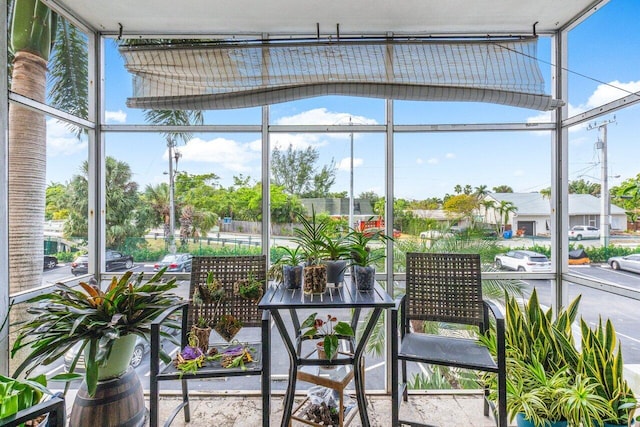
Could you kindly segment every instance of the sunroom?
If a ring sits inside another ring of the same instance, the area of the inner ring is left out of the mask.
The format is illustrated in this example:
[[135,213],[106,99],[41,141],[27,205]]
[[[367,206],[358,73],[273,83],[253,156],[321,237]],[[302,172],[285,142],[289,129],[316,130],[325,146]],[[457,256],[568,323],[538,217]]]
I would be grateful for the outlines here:
[[[481,252],[484,281],[517,283],[524,296],[536,289],[544,306],[557,310],[582,294],[580,313],[591,325],[610,318],[619,333],[628,381],[640,392],[633,373],[640,360],[640,335],[634,308],[639,297],[640,275],[619,269],[612,258],[639,252],[640,238],[636,232],[640,199],[637,153],[640,43],[634,20],[640,10],[634,0],[517,1],[511,0],[404,2],[365,1],[319,4],[292,1],[227,3],[150,1],[93,3],[73,0],[3,1],[2,51],[8,65],[3,83],[0,192],[0,316],[19,311],[32,296],[48,292],[57,281],[73,286],[92,277],[103,286],[127,270],[150,273],[165,255],[263,254],[271,265],[292,236],[299,212],[308,217],[310,203],[342,227],[378,231],[395,237],[384,245],[385,259],[377,268],[376,281],[392,298],[405,290],[405,253],[419,251]],[[390,396],[391,346],[386,338],[398,334],[386,315],[379,343],[365,358],[366,394]],[[569,193],[591,194],[601,201],[601,215],[585,217],[585,225],[599,225],[599,239],[580,241],[569,240]],[[528,206],[483,206],[480,200],[488,193],[540,193],[548,203],[548,217],[533,228],[517,214]],[[551,266],[544,272],[495,269],[495,256],[513,249],[543,252]],[[21,318],[13,318],[0,329],[0,374],[11,375],[22,361],[9,356]],[[259,384],[241,377],[214,386],[217,392],[259,396]],[[271,358],[271,393],[282,396],[287,388],[287,360]],[[432,369],[420,368],[413,374],[417,389],[437,388]],[[611,230],[611,205],[627,212],[627,230]],[[189,267],[165,273],[177,279],[183,296],[188,299]],[[569,265],[569,251],[581,248],[590,256],[590,265]],[[458,230],[495,230],[490,241],[480,232],[461,243]],[[112,264],[113,252],[131,258],[132,266]],[[77,255],[86,255],[86,270],[76,270]],[[42,257],[53,256],[57,263],[43,270]],[[422,213],[446,211],[438,222]],[[45,372],[64,371],[62,360]],[[45,30],[36,38],[25,27]],[[274,344],[280,338],[272,325]]]

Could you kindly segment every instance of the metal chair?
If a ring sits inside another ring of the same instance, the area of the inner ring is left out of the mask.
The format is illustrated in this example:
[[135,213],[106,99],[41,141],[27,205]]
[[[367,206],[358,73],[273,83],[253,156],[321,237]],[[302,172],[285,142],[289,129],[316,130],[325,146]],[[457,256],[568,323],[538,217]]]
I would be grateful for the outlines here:
[[[234,292],[234,284],[241,280],[251,278],[262,283],[264,292],[266,288],[266,256],[228,256],[194,257],[192,261],[192,268],[189,293],[190,299],[198,285],[206,283],[209,272],[213,272],[214,276],[224,286],[226,297],[215,307],[207,304],[195,306],[190,301],[168,310],[156,319],[152,325],[151,335],[150,404],[150,427],[158,427],[158,417],[159,381],[180,380],[182,385],[182,402],[171,414],[164,426],[169,426],[177,414],[183,409],[185,422],[190,422],[188,380],[245,376],[261,376],[262,408],[262,427],[269,427],[270,403],[270,323],[269,312],[258,309],[258,302],[242,298]],[[180,310],[182,315],[181,349],[188,344],[187,335],[198,315],[208,317],[208,321],[214,321],[213,315],[231,315],[241,322],[243,327],[260,327],[260,342],[251,344],[257,351],[257,360],[243,367],[232,368],[217,366],[205,366],[192,373],[182,373],[171,363],[160,370],[159,354],[161,343],[160,327],[165,320],[174,315]]]
[[[496,305],[482,298],[480,258],[478,254],[406,253],[406,293],[397,303],[396,310],[392,310],[392,324],[397,324],[398,311],[400,311],[400,344],[396,336],[391,341],[392,363],[392,426],[427,426],[425,424],[399,419],[401,399],[407,402],[407,362],[416,362],[469,369],[497,374],[498,394],[498,407],[488,400],[489,389],[485,387],[484,415],[488,417],[491,406],[498,427],[507,427],[505,345],[504,317]],[[484,333],[489,326],[489,312],[496,320],[496,335],[498,343],[497,360],[493,359],[488,350],[475,339],[418,333],[411,330],[411,321],[432,321],[476,326],[479,333]],[[398,361],[401,361],[402,383],[398,381]]]

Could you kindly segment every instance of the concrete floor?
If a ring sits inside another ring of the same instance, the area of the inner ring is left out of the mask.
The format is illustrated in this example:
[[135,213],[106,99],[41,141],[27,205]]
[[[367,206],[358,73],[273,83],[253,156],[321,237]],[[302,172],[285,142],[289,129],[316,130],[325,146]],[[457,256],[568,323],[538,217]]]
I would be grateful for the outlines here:
[[[452,425],[485,427],[496,426],[492,417],[483,417],[482,400],[480,394],[438,394],[411,396],[408,403],[401,406],[401,417],[434,425]],[[191,423],[185,423],[182,413],[178,414],[172,425],[176,427],[247,427],[261,427],[261,398],[257,396],[241,396],[227,395],[225,396],[203,396],[191,398]],[[368,409],[371,426],[380,427],[391,427],[391,398],[384,396],[368,396]],[[164,422],[171,411],[179,401],[177,397],[163,397],[160,404],[160,425]],[[282,396],[272,397],[271,426],[279,426],[282,418]],[[349,426],[362,426],[358,414]],[[306,424],[295,422],[293,427],[300,427]],[[302,401],[303,395],[295,402]]]

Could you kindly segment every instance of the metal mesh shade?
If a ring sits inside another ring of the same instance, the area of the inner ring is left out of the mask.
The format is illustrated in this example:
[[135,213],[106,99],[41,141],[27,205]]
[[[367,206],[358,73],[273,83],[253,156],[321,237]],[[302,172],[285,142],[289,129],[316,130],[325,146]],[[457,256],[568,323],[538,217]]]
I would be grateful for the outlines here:
[[120,48],[127,69],[133,76],[133,97],[127,100],[128,107],[150,109],[227,109],[259,106],[324,95],[342,95],[403,100],[488,102],[540,110],[550,110],[563,104],[544,93],[544,82],[536,59],[537,39],[513,41],[449,41],[445,42],[399,41],[314,43],[233,44],[124,46]]

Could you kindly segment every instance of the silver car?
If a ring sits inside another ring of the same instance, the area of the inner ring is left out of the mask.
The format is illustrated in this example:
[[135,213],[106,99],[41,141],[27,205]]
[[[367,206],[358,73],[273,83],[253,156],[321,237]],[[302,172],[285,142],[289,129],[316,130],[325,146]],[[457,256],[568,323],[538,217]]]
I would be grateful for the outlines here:
[[607,262],[613,270],[624,270],[636,273],[640,273],[640,254],[633,254],[629,255],[623,256],[618,256],[609,258]]

